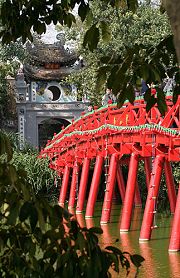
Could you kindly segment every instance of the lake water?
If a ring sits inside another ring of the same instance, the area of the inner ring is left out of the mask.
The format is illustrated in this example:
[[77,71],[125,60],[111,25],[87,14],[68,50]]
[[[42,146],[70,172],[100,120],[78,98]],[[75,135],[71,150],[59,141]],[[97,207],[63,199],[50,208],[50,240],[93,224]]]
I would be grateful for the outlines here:
[[[102,225],[103,233],[99,238],[100,245],[103,247],[110,245],[116,246],[123,251],[126,251],[132,254],[138,254],[142,255],[145,259],[140,270],[138,277],[141,278],[180,278],[180,252],[176,253],[168,253],[169,240],[171,225],[173,217],[172,215],[157,214],[155,220],[158,228],[153,230],[151,240],[147,242],[143,243],[139,243],[139,237],[141,225],[143,214],[143,209],[139,208],[135,208],[133,214],[130,231],[127,233],[120,234],[119,229],[120,225],[121,213],[121,208],[119,204],[113,204],[110,223],[106,225]],[[100,226],[100,220],[102,207],[102,203],[98,202],[96,205],[95,216],[91,219],[85,219],[83,214],[81,215],[77,215],[77,218],[81,226],[86,226],[89,228],[95,226]],[[132,265],[130,273],[127,277],[131,278],[135,277],[135,269]],[[123,270],[118,276],[114,273],[113,277],[126,277],[125,273]],[[117,238],[120,241],[116,242]]]

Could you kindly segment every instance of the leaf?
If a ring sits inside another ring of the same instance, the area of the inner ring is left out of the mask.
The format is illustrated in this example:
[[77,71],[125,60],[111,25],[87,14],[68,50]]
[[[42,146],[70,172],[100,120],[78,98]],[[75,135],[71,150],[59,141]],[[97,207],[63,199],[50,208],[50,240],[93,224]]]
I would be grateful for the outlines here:
[[111,32],[109,26],[109,24],[107,22],[103,21],[101,21],[100,24],[101,31],[102,33],[102,40],[105,42],[109,42],[111,38]]
[[167,66],[169,66],[170,60],[169,53],[163,53],[162,58],[163,63]]
[[157,100],[157,99],[152,96],[152,98],[150,98],[147,102],[146,106],[146,110],[147,112],[150,111],[151,108],[156,104]]
[[97,45],[99,41],[99,30],[96,26],[96,24],[95,24],[91,26],[90,29],[87,30],[84,37],[83,45],[85,48],[87,44],[88,46],[88,47],[91,52],[98,47],[97,46]]
[[151,89],[149,88],[144,95],[144,98],[147,103],[151,98]]
[[51,17],[47,16],[45,19],[45,22],[48,26],[50,24],[52,20],[51,21]]
[[93,227],[89,229],[89,233],[90,232],[98,234],[102,234],[103,232],[103,230],[101,228],[97,227]]
[[19,215],[19,203],[17,202],[18,203],[14,203],[11,207],[10,205],[10,210],[9,212],[7,224],[10,225],[14,225],[16,223],[17,219],[17,218]]
[[61,207],[63,216],[67,221],[74,215],[72,214],[68,211],[65,209]]
[[108,88],[113,88],[113,93],[117,93],[118,92],[120,88],[119,87],[121,83],[119,82],[120,80],[120,76],[118,79],[117,72],[119,71],[119,67],[120,66],[116,65],[112,67],[110,73],[109,78],[108,76],[107,84]]
[[176,84],[174,88],[173,95],[173,103],[175,104],[177,100],[179,95],[180,95],[180,73],[178,69],[175,75],[175,80]]
[[[26,238],[25,242],[24,243],[24,247],[26,248],[26,252],[30,252],[29,253],[32,258],[34,256],[36,251],[36,246],[37,246],[34,242],[33,244],[32,238]],[[23,236],[22,239],[23,240],[24,240]]]
[[22,182],[21,187],[23,195],[23,199],[26,201],[30,200],[31,198],[32,193],[31,193],[27,187],[27,185],[23,183]]
[[54,251],[51,247],[49,248],[45,251],[45,252],[43,256],[44,259],[50,258],[55,254],[56,254],[56,260],[57,258],[57,253],[55,253],[55,250]]
[[6,151],[7,155],[7,162],[9,162],[12,158],[13,153],[12,149],[11,144],[8,137],[6,136],[4,136],[5,146]]
[[83,250],[86,248],[86,241],[82,233],[80,232],[78,232],[77,237],[77,241],[76,241],[80,250],[82,251]]
[[138,6],[138,0],[127,0],[127,5],[128,9],[132,11],[133,12],[135,12]]
[[151,94],[151,89],[148,89],[144,95],[144,98],[147,103],[146,108],[147,113],[149,111],[150,111],[151,108],[156,104],[157,100],[157,98],[156,98],[152,95]]
[[38,220],[38,216],[37,211],[33,204],[29,202],[25,202],[21,208],[20,210],[19,217],[20,221],[22,221],[22,222],[29,218],[30,222],[30,225],[33,232],[35,228]]
[[96,91],[101,91],[106,81],[107,75],[107,71],[108,67],[106,66],[99,68],[97,75],[96,87]]
[[63,210],[60,206],[56,205],[57,206],[52,207],[52,209],[50,217],[50,222],[53,228],[57,228],[62,221],[62,214]]
[[80,3],[78,10],[78,14],[80,17],[82,21],[82,23],[85,19],[89,11],[89,7],[88,3],[86,3],[83,1],[81,1],[81,5]]
[[7,44],[11,42],[11,36],[9,32],[5,32],[4,30],[2,37],[2,42],[3,46],[5,44]]
[[46,32],[46,27],[45,23],[43,23],[39,21],[38,20],[36,24],[35,31],[39,34],[41,34]]
[[91,9],[90,8],[86,16],[86,20],[85,23],[87,27],[91,26],[93,21],[93,14]]
[[70,234],[71,232],[76,240],[78,232],[79,229],[78,224],[76,220],[73,220],[70,222],[71,224]]
[[126,97],[130,102],[130,103],[134,104],[133,103],[135,99],[135,91],[133,86],[131,85],[133,84],[128,84],[125,91]]
[[141,256],[137,254],[133,254],[135,255],[130,255],[130,258],[133,264],[138,268],[140,267],[142,262],[146,260]]
[[31,208],[30,217],[30,223],[32,231],[34,231],[35,228],[38,220],[38,215],[37,211],[35,207],[33,207]]
[[57,267],[59,268],[63,266],[70,261],[71,255],[72,254],[68,251],[63,254],[64,255],[58,256],[57,261]]
[[179,95],[180,95],[180,88],[179,84],[175,86],[173,94],[173,103],[175,104],[177,100]]
[[141,75],[143,79],[143,80],[147,81],[149,77],[149,69],[147,65],[146,64],[142,64],[141,67]]
[[71,27],[73,22],[75,23],[76,21],[74,15],[70,13],[66,14],[68,15],[64,15],[64,23],[70,28]]
[[153,65],[149,64],[148,66],[149,68],[151,79],[152,80],[156,80],[154,81],[158,82],[156,81],[161,82],[161,78],[160,74],[162,74],[158,71],[160,70],[158,69]]
[[35,237],[38,242],[40,242],[42,239],[42,232],[40,228],[38,227],[36,227],[33,234],[34,234]]
[[110,253],[108,254],[111,259],[111,267],[113,267],[113,270],[117,272],[118,274],[119,272],[119,264],[118,255],[114,253]]
[[118,96],[117,101],[117,106],[118,108],[122,107],[122,106],[124,103],[126,99],[126,95],[125,92],[121,91]]
[[9,165],[9,174],[8,172],[9,176],[10,179],[12,184],[15,184],[18,178],[17,175],[15,167],[13,165]]
[[164,115],[167,110],[167,108],[165,96],[163,91],[159,88],[156,89],[157,93],[157,102],[158,108],[161,114]]
[[19,217],[20,221],[24,222],[22,221],[24,221],[29,217],[32,206],[30,202],[25,202],[21,208],[20,210]]
[[117,248],[112,246],[108,246],[106,247],[105,248],[105,249],[111,251],[116,254],[121,256],[122,254],[121,250],[120,250]]

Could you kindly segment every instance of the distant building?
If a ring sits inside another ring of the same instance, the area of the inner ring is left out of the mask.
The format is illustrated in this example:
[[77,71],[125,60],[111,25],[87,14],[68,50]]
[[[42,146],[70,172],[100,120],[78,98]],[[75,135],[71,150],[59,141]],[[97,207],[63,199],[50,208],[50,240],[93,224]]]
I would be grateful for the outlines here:
[[63,34],[59,34],[58,37],[59,41],[54,44],[45,44],[41,42],[37,42],[33,45],[27,44],[28,57],[27,61],[19,71],[16,80],[17,96],[18,118],[18,130],[19,130],[21,146],[23,146],[25,140],[32,145],[36,147],[41,147],[45,145],[47,140],[52,138],[54,132],[59,132],[63,126],[67,126],[74,119],[80,116],[83,111],[87,109],[88,103],[87,104],[77,100],[77,89],[74,85],[70,86],[62,82],[70,73],[76,70],[75,62],[78,58],[76,53],[70,51],[64,47],[65,42]]

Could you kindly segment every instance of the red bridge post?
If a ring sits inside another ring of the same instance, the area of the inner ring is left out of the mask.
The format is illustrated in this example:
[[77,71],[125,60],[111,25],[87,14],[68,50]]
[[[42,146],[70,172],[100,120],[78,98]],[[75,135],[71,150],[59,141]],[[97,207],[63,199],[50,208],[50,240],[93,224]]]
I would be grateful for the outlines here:
[[169,247],[168,251],[171,252],[176,252],[180,250],[180,184],[179,182],[179,186],[177,199],[175,211],[173,222],[171,233],[171,235]]
[[68,209],[74,208],[75,204],[76,197],[76,193],[78,188],[78,176],[79,164],[78,166],[77,161],[75,161],[73,169],[72,178],[70,192],[68,205]]
[[125,195],[125,185],[123,176],[122,171],[121,165],[120,164],[117,168],[117,182],[121,198],[122,202],[123,203],[124,203]]
[[107,181],[106,188],[103,205],[102,214],[100,223],[102,224],[106,224],[110,219],[110,215],[111,211],[113,194],[116,177],[117,167],[119,160],[119,155],[116,153],[115,153],[111,155],[110,166],[109,165],[108,177]]
[[128,178],[127,183],[125,196],[124,205],[123,207],[122,216],[120,228],[120,232],[125,232],[129,231],[132,212],[133,205],[135,192],[136,182],[137,177],[138,161],[138,154],[132,153],[129,166]]
[[136,177],[136,184],[135,191],[135,195],[134,199],[135,207],[142,207],[142,205],[140,193],[139,186],[137,179]]
[[146,176],[146,182],[147,190],[149,188],[151,173],[151,166],[150,157],[145,157],[144,160],[144,165]]
[[93,217],[95,204],[97,197],[99,185],[100,178],[102,170],[103,163],[103,159],[104,160],[102,156],[97,156],[96,158],[96,162],[92,179],[89,195],[86,209],[86,213],[85,217],[88,218],[89,218]]
[[66,165],[64,171],[63,179],[62,180],[62,184],[59,197],[59,201],[58,202],[60,206],[64,206],[65,201],[67,193],[68,186],[70,173],[70,167]]
[[165,172],[166,183],[168,191],[168,195],[170,204],[170,209],[172,214],[173,213],[175,212],[176,200],[176,194],[174,180],[172,173],[172,171],[171,166],[169,161],[165,160],[164,168]]
[[77,202],[76,210],[76,214],[78,214],[82,213],[84,205],[86,192],[88,179],[89,174],[90,160],[88,157],[85,157],[83,163],[82,171],[81,176],[80,182],[79,191]]
[[162,172],[163,168],[164,160],[164,156],[160,155],[157,155],[154,161],[153,166],[150,183],[149,187],[148,194],[145,207],[143,219],[141,228],[139,241],[145,241],[150,239],[153,223],[154,214],[156,213],[156,207],[155,207],[157,200],[159,189]]

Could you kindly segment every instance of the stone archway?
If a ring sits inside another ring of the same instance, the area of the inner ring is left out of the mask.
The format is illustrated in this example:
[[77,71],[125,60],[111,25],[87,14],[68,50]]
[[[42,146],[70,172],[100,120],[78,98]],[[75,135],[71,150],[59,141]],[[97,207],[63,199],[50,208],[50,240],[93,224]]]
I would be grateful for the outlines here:
[[47,140],[51,140],[54,135],[54,133],[59,133],[64,125],[64,127],[65,127],[69,125],[70,123],[68,120],[60,118],[52,118],[45,120],[41,121],[38,125],[38,133],[39,143],[38,141],[39,148],[44,148],[47,142]]

